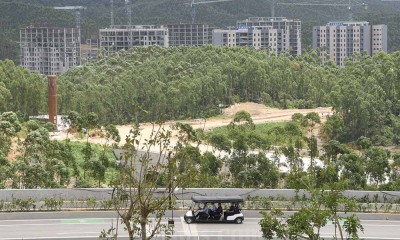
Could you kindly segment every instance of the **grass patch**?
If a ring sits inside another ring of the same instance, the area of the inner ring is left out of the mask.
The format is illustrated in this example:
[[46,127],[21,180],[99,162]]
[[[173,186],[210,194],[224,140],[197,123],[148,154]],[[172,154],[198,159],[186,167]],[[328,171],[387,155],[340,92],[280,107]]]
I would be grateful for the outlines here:
[[[266,142],[267,145],[272,145],[287,146],[294,143],[297,140],[303,141],[304,134],[304,130],[297,123],[291,122],[276,122],[270,123],[256,124],[254,130],[248,129],[239,130],[240,134],[245,134],[250,142],[255,138],[262,139]],[[205,137],[206,141],[213,135],[221,135],[228,139],[233,140],[235,139],[235,135],[239,132],[233,130],[228,126],[221,127],[215,128],[208,132],[207,132]]]

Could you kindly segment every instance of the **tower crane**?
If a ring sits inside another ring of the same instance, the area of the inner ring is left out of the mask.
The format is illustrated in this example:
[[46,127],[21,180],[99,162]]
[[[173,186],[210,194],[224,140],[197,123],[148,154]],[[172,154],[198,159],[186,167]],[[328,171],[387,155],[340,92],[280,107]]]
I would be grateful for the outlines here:
[[128,26],[131,26],[132,24],[132,9],[130,4],[130,0],[125,0],[125,3],[127,15],[127,20]]
[[[192,24],[196,23],[195,22],[196,12],[195,6],[201,4],[217,3],[221,2],[225,2],[234,1],[232,0],[215,0],[207,1],[195,2],[195,0],[191,0],[190,7],[191,5],[191,10]],[[187,4],[189,4],[188,2]]]
[[76,20],[76,28],[80,30],[81,26],[81,10],[87,9],[85,8],[87,7],[79,6],[66,6],[62,7],[54,7],[54,9],[61,10],[75,10]]
[[368,5],[364,3],[360,4],[353,4],[352,5],[351,0],[349,0],[349,2],[348,4],[342,3],[327,3],[309,2],[302,2],[284,3],[276,3],[279,5],[283,5],[302,6],[323,6],[342,7],[347,7],[347,8],[349,11],[349,19],[350,21],[353,20],[353,13],[352,11],[354,6],[359,5],[361,5],[366,10],[368,9]]
[[114,0],[110,0],[111,15],[111,28],[115,27],[114,26]]
[[[127,16],[127,25],[130,26],[132,25],[132,8],[130,0],[125,0],[125,4]],[[114,0],[110,0],[111,16],[111,28],[113,28],[115,24],[114,17]]]
[[270,0],[272,1],[271,4],[271,17],[274,18],[275,16],[275,9],[277,2],[277,0]]

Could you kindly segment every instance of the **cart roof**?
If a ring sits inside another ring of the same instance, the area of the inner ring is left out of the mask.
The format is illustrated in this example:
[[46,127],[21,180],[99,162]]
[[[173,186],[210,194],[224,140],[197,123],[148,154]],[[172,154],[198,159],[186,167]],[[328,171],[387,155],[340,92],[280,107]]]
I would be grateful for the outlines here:
[[243,202],[244,200],[242,197],[238,196],[192,196],[192,201],[195,202],[202,202],[213,203],[217,203],[238,202]]

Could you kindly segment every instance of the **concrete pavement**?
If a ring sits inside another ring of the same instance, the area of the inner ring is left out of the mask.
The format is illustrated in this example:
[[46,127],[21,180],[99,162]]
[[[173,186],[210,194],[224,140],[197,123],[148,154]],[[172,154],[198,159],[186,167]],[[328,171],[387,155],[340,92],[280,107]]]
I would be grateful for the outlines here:
[[[49,213],[18,213],[0,214],[0,240],[32,239],[97,239],[103,229],[108,230],[111,226],[116,227],[117,223],[115,212],[69,212]],[[174,239],[261,239],[261,235],[260,228],[258,224],[261,218],[257,211],[245,211],[245,220],[243,224],[186,224],[183,219],[183,211],[175,211]],[[400,216],[391,214],[387,215],[364,214],[359,217],[365,220],[361,220],[365,230],[365,232],[362,237],[369,240],[375,239],[386,240],[400,240]],[[330,223],[322,230],[322,234],[326,239],[330,239],[335,233],[334,224]],[[126,239],[127,235],[123,230],[123,226],[118,222],[119,235],[119,239]],[[162,235],[156,239],[164,239]],[[385,219],[397,219],[398,220],[387,220]]]

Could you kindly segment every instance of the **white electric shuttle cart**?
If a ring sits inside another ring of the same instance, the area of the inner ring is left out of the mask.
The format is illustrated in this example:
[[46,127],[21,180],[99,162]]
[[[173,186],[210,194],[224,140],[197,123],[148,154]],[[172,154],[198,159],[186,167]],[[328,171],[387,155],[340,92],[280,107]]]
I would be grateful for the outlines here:
[[[189,224],[197,222],[218,223],[228,222],[240,224],[244,221],[244,216],[240,209],[239,205],[244,202],[243,198],[239,196],[192,196],[192,204],[189,210],[184,217],[185,221]],[[218,210],[212,211],[213,205],[220,206]]]

